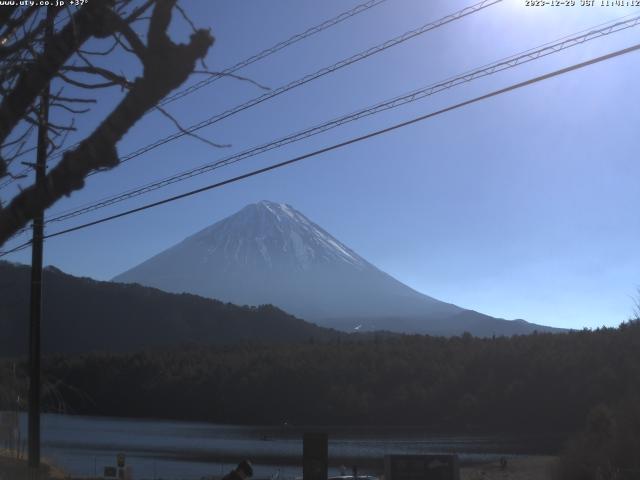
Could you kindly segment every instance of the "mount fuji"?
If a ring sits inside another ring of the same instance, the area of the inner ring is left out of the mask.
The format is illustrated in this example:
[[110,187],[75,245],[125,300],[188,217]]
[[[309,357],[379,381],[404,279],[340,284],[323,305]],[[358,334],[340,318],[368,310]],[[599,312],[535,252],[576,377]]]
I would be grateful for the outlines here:
[[114,278],[113,282],[136,283],[175,293],[186,292],[241,305],[273,304],[292,314],[320,325],[345,330],[384,330],[406,333],[425,333],[439,335],[452,335],[467,332],[479,336],[520,334],[554,329],[519,320],[511,321],[495,318],[440,301],[416,291],[377,268],[292,207],[286,204],[264,201],[251,205],[187,238],[179,243]]

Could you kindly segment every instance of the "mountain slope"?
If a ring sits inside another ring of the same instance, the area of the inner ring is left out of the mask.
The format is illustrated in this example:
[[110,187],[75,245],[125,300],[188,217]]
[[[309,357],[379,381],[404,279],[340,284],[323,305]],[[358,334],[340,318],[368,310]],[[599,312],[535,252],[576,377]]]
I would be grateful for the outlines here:
[[523,322],[515,323],[493,318],[440,301],[416,291],[375,267],[289,205],[263,201],[245,207],[240,211],[191,236],[174,246],[114,278],[115,282],[138,283],[177,293],[188,292],[238,304],[273,304],[297,316],[319,324],[347,330],[358,328],[365,330],[379,329],[413,333],[457,334],[467,331],[480,335],[524,333],[547,328]]
[[462,310],[458,307],[443,303],[414,291],[376,268],[301,214],[287,205],[262,202],[245,207],[239,212],[203,230],[136,267],[114,278],[118,282],[134,282],[177,293],[189,292],[239,304],[256,304],[272,303],[296,315],[313,320],[325,318],[367,316],[373,313],[384,315],[406,315],[428,313],[456,314]]
[[[72,353],[94,351],[122,352],[135,351],[150,347],[175,346],[182,344],[218,345],[242,342],[289,342],[330,339],[340,334],[300,320],[272,306],[254,308],[231,305],[189,294],[177,295],[138,285],[125,285],[74,277],[51,267],[44,269],[42,337],[44,353]],[[0,357],[25,354],[28,340],[29,284],[29,267],[0,261]]]

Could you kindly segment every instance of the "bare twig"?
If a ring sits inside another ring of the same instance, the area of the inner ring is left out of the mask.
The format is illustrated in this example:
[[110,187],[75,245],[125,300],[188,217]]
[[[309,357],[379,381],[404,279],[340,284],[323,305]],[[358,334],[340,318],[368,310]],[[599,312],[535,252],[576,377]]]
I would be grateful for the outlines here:
[[233,78],[237,80],[244,81],[252,84],[263,90],[270,91],[271,88],[261,84],[254,80],[246,77],[231,73],[220,72],[204,70],[196,70],[192,73],[197,74],[203,74],[218,77],[228,77]]
[[[106,69],[89,64],[89,65],[85,67],[69,65],[61,68],[61,71],[83,73],[91,75],[97,75],[109,81],[109,85],[103,84],[104,86],[119,85],[124,88],[130,88],[131,84],[127,79]],[[77,83],[82,83],[75,80],[71,80]],[[68,81],[68,76],[63,80]],[[95,87],[82,87],[85,88],[97,88]]]
[[113,52],[118,45],[118,41],[114,41],[112,45],[110,47],[103,51],[97,51],[81,50],[83,49],[78,50],[78,54],[88,55],[95,56],[107,56]]
[[213,147],[218,148],[228,148],[232,146],[229,144],[218,144],[211,141],[207,139],[184,128],[173,116],[160,106],[154,107],[159,111],[165,116],[172,121],[172,122],[180,131],[186,135],[190,136],[207,144]]
[[112,81],[100,83],[91,84],[73,79],[65,75],[60,71],[55,75],[59,77],[64,81],[69,84],[80,88],[87,89],[100,89],[115,86],[122,86],[121,82]]
[[67,105],[63,104],[65,103],[52,102],[50,106],[50,107],[55,108],[60,108],[70,113],[75,114],[82,114],[87,113],[92,110],[90,108],[80,109],[76,109],[72,108]]
[[90,99],[71,97],[65,97],[58,95],[52,95],[51,97],[53,100],[62,101],[70,103],[97,103],[97,99]]
[[[195,69],[196,62],[205,56],[214,39],[207,30],[199,30],[192,34],[188,44],[176,44],[169,37],[167,32],[176,0],[156,0],[149,23],[146,46],[137,34],[113,10],[104,7],[108,2],[91,2],[74,15],[75,33],[72,26],[67,25],[56,36],[56,59],[45,59],[38,55],[32,68],[23,73],[15,88],[0,103],[0,144],[19,121],[29,121],[24,116],[42,86],[54,76],[66,77],[61,71],[88,37],[107,38],[118,32],[122,34],[142,63],[143,67],[141,76],[130,82],[130,87],[120,102],[93,132],[85,138],[74,148],[65,152],[61,159],[46,175],[45,181],[40,185],[31,185],[15,196],[10,203],[0,210],[0,245],[32,220],[37,213],[49,207],[59,199],[83,187],[85,177],[93,171],[115,167],[119,162],[116,146],[125,134],[149,111],[158,105],[163,98],[182,84]],[[98,88],[97,84],[87,84],[67,77],[71,84],[84,88]],[[211,146],[221,146],[207,140],[201,139]],[[96,18],[102,19],[102,24],[96,27]],[[66,127],[58,132],[68,131],[73,127]],[[61,38],[67,38],[68,43],[62,44]],[[112,80],[104,86],[116,84]]]
[[107,20],[113,13],[109,6],[109,2],[90,2],[73,15],[73,21],[68,24],[59,32],[52,36],[49,50],[36,56],[34,64],[23,73],[10,93],[3,98],[0,104],[0,142],[3,142],[16,125],[20,122],[29,106],[33,104],[35,99],[47,83],[52,79],[75,52],[79,46],[92,36],[100,38],[104,36],[110,36],[112,32],[105,31],[110,24]]
[[140,16],[146,12],[157,0],[147,0],[145,3],[136,9],[123,20],[127,23],[130,23],[140,18]]
[[118,24],[118,31],[122,34],[129,44],[127,48],[116,34],[115,39],[127,50],[133,53],[139,57],[143,62],[146,56],[146,52],[147,48],[139,37],[137,33],[131,28],[129,24],[121,20]]
[[176,8],[179,13],[180,13],[182,17],[192,29],[192,32],[196,32],[197,30],[196,26],[184,10],[179,4],[176,4]]

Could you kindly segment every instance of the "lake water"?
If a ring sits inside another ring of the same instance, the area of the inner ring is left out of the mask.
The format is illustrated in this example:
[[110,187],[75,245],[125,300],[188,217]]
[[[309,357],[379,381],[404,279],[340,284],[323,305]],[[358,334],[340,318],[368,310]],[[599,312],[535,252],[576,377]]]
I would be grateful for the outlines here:
[[[245,457],[254,463],[255,477],[289,479],[301,475],[302,437],[303,431],[317,431],[321,429],[281,426],[233,426],[202,423],[59,415],[47,414],[42,417],[42,455],[71,474],[91,476],[102,473],[105,466],[115,466],[117,453],[126,453],[126,462],[133,470],[136,479],[194,480],[226,473]],[[343,464],[350,474],[352,465],[359,465],[359,473],[379,474],[384,454],[458,453],[462,462],[496,459],[500,457],[526,454],[547,453],[558,441],[550,437],[519,437],[499,435],[436,435],[416,429],[392,428],[337,427],[324,430],[329,433],[330,474],[338,474]],[[21,431],[26,433],[27,419],[24,413],[21,417]]]

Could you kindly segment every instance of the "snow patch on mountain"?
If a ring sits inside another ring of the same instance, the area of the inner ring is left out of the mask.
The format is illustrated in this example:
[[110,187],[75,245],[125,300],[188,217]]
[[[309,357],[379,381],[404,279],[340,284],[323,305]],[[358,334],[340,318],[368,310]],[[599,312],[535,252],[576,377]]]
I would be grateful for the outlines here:
[[[268,253],[267,243],[274,242],[280,245],[280,249],[283,253],[292,252],[298,264],[299,268],[307,270],[315,262],[338,260],[343,261],[360,268],[365,267],[367,262],[291,206],[284,203],[277,203],[265,200],[247,207],[238,213],[246,217],[246,223],[266,223],[267,228],[261,231],[262,235],[255,238],[259,249],[267,263],[272,265],[272,260]],[[265,215],[270,216],[277,221],[269,225],[267,222],[259,222]],[[245,223],[236,217],[235,221]]]

